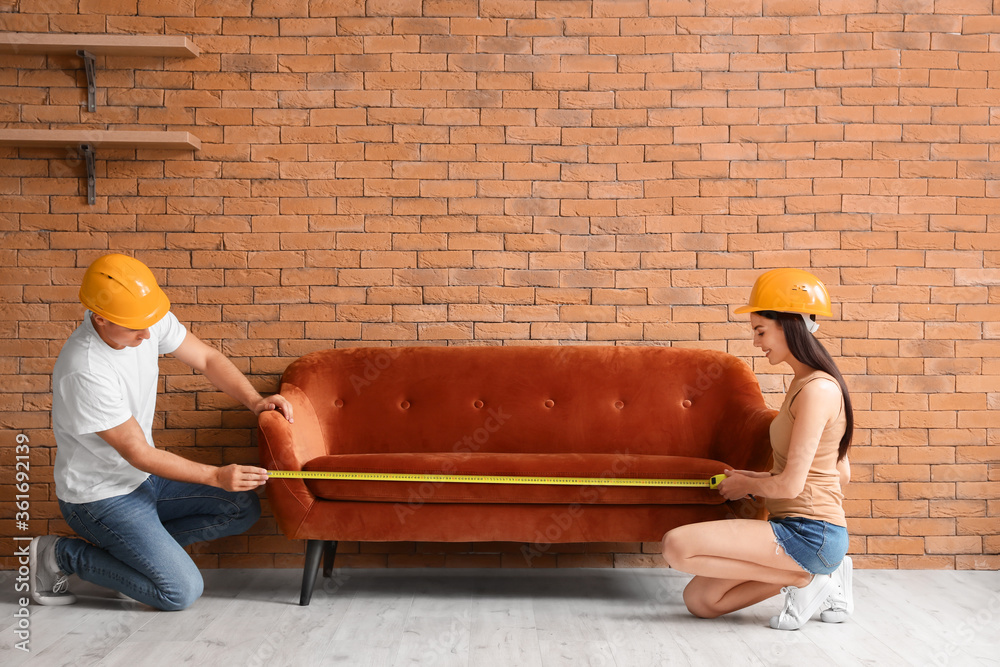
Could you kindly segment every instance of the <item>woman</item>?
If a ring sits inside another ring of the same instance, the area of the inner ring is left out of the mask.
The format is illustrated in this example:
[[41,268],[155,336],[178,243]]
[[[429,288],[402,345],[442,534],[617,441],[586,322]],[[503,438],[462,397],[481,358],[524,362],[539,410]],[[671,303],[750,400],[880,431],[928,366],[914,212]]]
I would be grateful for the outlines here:
[[821,607],[823,622],[841,622],[853,611],[851,558],[846,557],[848,542],[842,488],[850,479],[848,452],[853,431],[853,411],[847,386],[827,351],[813,335],[816,315],[832,316],[827,288],[813,275],[798,269],[776,269],[760,275],[752,289],[749,305],[736,309],[736,313],[750,312],[754,346],[761,348],[772,366],[787,362],[795,373],[783,403],[769,430],[775,463],[770,473],[730,469],[717,489],[728,501],[749,496],[764,498],[770,521],[738,519],[689,524],[668,532],[663,539],[663,555],[672,568],[695,575],[684,590],[684,602],[693,615],[711,619],[786,592],[784,610],[769,621],[773,629],[798,629]]

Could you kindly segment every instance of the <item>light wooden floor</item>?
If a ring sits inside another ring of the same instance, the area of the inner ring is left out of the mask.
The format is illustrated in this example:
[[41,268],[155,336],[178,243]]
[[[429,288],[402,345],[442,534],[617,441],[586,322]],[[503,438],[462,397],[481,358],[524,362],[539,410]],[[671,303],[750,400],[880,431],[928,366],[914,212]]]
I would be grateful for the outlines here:
[[109,596],[108,592],[74,579],[72,588],[82,599],[71,607],[30,607],[31,654],[13,649],[14,572],[0,572],[0,661],[4,665],[141,666],[317,665],[548,666],[552,665],[637,667],[649,665],[733,666],[738,665],[956,665],[1000,665],[1000,572],[945,571],[855,571],[856,613],[843,625],[822,624],[817,618],[795,633],[767,628],[768,619],[781,608],[778,597],[726,618],[708,621],[688,616],[679,596],[688,577],[669,570],[625,569],[582,569],[578,570],[340,570],[323,590],[318,586],[310,607],[296,605],[300,572],[289,570],[205,570],[205,595],[187,611],[167,613]]

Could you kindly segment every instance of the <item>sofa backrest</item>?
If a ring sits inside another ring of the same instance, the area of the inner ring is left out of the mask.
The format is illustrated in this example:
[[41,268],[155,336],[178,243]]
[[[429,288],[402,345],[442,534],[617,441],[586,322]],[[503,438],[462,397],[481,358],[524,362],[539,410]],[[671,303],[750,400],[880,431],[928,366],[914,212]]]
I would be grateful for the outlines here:
[[714,458],[740,465],[740,456],[731,456],[741,443],[719,441],[720,433],[733,433],[732,420],[770,418],[754,375],[744,362],[726,353],[707,350],[641,346],[530,346],[522,347],[424,347],[336,349],[311,353],[290,364],[282,378],[282,392],[292,385],[308,396],[329,454],[352,453],[476,451],[522,453],[603,453],[655,454]]

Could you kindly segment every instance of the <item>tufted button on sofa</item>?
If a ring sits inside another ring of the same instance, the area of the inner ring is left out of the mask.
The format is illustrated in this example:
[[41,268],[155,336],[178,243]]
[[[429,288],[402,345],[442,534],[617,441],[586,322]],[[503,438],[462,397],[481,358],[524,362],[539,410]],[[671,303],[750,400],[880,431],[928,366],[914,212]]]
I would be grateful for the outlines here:
[[[295,406],[293,425],[272,411],[259,415],[260,465],[273,470],[287,470],[500,476],[611,477],[705,479],[727,468],[765,470],[770,462],[769,426],[775,412],[766,407],[754,374],[740,359],[717,351],[645,346],[521,346],[515,347],[430,347],[337,349],[311,353],[293,362],[282,376],[280,391]],[[337,541],[518,542],[527,561],[554,543],[655,541],[674,526],[729,517],[761,518],[760,509],[748,501],[726,502],[716,491],[705,488],[573,486],[273,478],[267,484],[267,496],[280,529],[288,538],[308,540],[300,604],[309,603],[320,560],[325,552],[324,573],[329,576]]]

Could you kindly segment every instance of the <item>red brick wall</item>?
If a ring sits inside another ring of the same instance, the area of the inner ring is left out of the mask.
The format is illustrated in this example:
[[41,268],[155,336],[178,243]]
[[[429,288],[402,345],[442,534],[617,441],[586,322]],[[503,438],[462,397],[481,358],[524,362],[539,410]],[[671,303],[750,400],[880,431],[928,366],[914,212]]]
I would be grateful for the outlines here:
[[[225,351],[262,391],[271,391],[290,360],[315,348],[363,345],[636,344],[712,347],[753,362],[772,406],[780,401],[783,378],[754,355],[745,317],[731,315],[761,270],[782,265],[809,268],[826,281],[837,304],[820,333],[853,387],[858,426],[847,506],[856,563],[866,567],[998,568],[1000,562],[1000,220],[997,215],[1000,123],[1000,25],[992,0],[367,0],[0,0],[0,31],[189,34],[202,51],[200,58],[98,57],[98,111],[88,114],[78,58],[0,55],[0,122],[9,127],[189,130],[204,142],[199,153],[104,151],[98,155],[97,206],[85,205],[81,164],[61,151],[0,148],[2,450],[0,535],[14,535],[14,436],[31,438],[31,532],[64,531],[51,487],[50,372],[56,354],[82,313],[74,295],[85,266],[108,250],[133,253],[152,267],[193,332]],[[174,360],[164,359],[158,445],[210,463],[255,462],[254,419]],[[517,545],[344,544],[343,565],[525,565]],[[269,517],[248,535],[197,549],[204,566],[296,566],[301,546],[279,537]],[[551,549],[533,565],[656,564],[655,544],[610,544]]]

